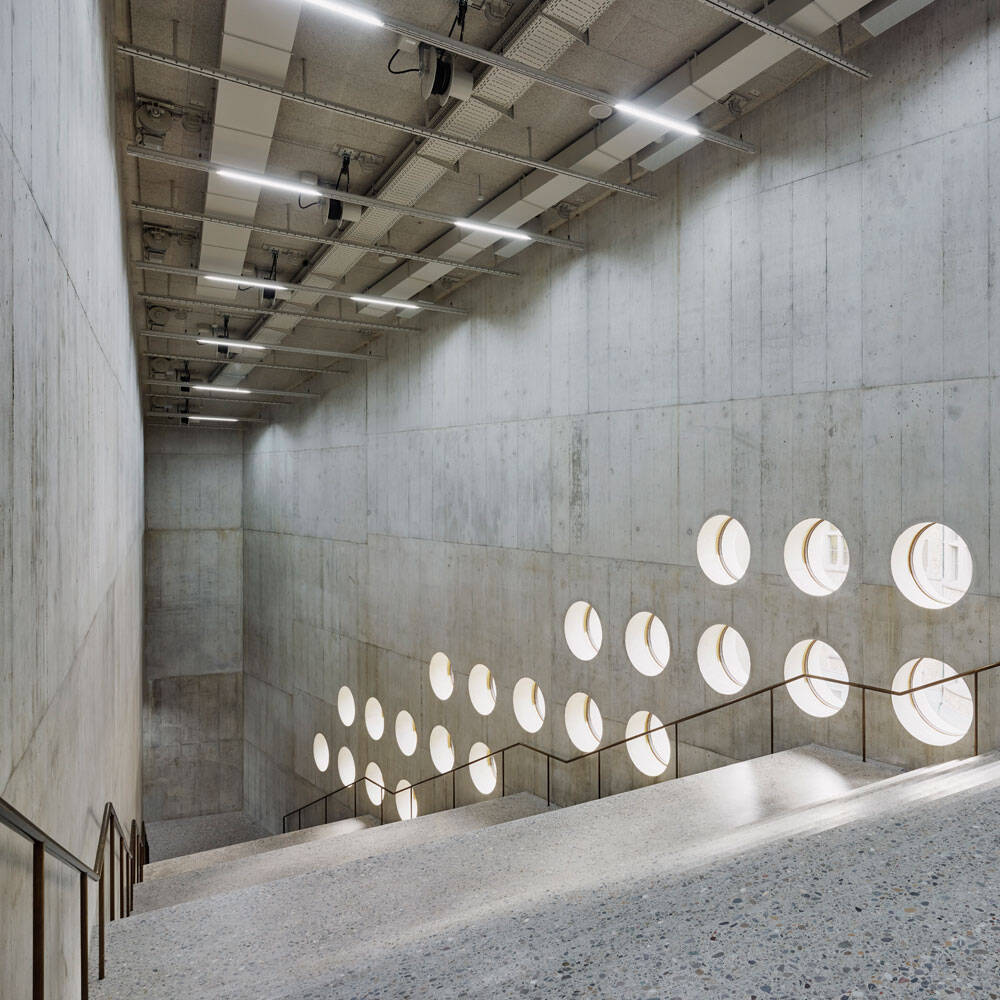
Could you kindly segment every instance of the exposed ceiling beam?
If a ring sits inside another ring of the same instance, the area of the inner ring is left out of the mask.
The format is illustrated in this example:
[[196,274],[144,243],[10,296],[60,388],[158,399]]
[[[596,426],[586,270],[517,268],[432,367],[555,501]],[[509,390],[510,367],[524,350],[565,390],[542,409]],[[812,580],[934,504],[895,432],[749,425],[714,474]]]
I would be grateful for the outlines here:
[[[326,368],[319,368],[280,364],[241,357],[237,363],[242,366],[251,367],[258,367],[297,373],[304,372],[326,375],[347,375],[345,371]],[[153,359],[176,360],[202,364],[215,365],[219,363],[218,358],[179,354],[170,352],[147,350],[142,352],[143,357]]]
[[272,344],[262,341],[249,342],[231,338],[202,337],[196,334],[178,333],[162,330],[143,329],[137,332],[144,337],[203,343],[207,340],[213,341],[208,346],[227,346],[215,341],[231,340],[233,350],[258,350],[351,360],[366,362],[385,360],[384,356],[345,352],[314,348],[288,346],[282,343]]
[[621,184],[579,172],[527,156],[469,140],[421,126],[354,108],[300,92],[292,91],[233,73],[217,69],[137,46],[119,43],[117,47],[122,54],[164,65],[199,76],[234,83],[294,102],[406,133],[421,139],[443,143],[533,169],[545,170],[557,175],[567,176],[626,195],[653,200],[657,196],[626,184]]
[[[379,208],[405,216],[420,218],[449,226],[455,226],[464,222],[476,222],[475,218],[466,220],[461,217],[400,204],[344,191],[326,185],[318,184],[310,188],[320,196],[368,208]],[[234,169],[226,164],[168,153],[130,144],[125,150],[130,156],[211,174]],[[519,230],[520,234],[535,242],[578,251],[585,251],[585,245],[577,241],[555,237],[527,230]],[[277,182],[286,184],[286,179],[254,171],[240,169],[239,173],[264,186],[270,186]],[[297,178],[287,178],[287,184],[292,185],[299,184]],[[494,241],[510,238],[505,236],[494,237]],[[485,219],[483,224],[490,225]]]
[[[343,239],[310,234],[260,225],[255,222],[244,222],[200,213],[183,211],[133,201],[132,207],[142,212],[148,212],[191,221],[244,228],[268,235],[331,246],[339,246],[367,253],[426,263],[439,263],[441,259],[418,253],[403,251],[387,244],[368,245]],[[460,261],[443,261],[458,269],[490,276],[514,278],[519,276],[517,272],[484,265],[478,265]]]
[[[152,387],[168,387],[181,389],[185,388],[198,390],[211,393],[222,393],[228,395],[227,387],[220,387],[208,382],[189,381],[185,382],[160,379],[146,379],[145,384]],[[289,397],[307,399],[319,399],[321,394],[289,390],[270,389],[255,387],[243,387],[248,395],[255,396],[260,395]],[[246,399],[241,395],[233,395],[233,399],[242,399],[246,402],[253,402],[258,400]]]
[[161,410],[150,410],[145,412],[144,417],[152,418],[178,419],[182,421],[190,421],[196,424],[205,424],[222,427],[232,427],[239,423],[269,423],[266,419],[249,417],[228,417],[222,418],[212,415],[197,413],[180,413]]
[[[287,406],[294,405],[291,401],[281,400],[250,399],[239,396],[197,396],[181,393],[151,391],[146,394],[149,399],[163,399],[177,402],[185,400],[200,400],[213,403],[223,403],[258,406]],[[167,386],[174,386],[171,382]]]

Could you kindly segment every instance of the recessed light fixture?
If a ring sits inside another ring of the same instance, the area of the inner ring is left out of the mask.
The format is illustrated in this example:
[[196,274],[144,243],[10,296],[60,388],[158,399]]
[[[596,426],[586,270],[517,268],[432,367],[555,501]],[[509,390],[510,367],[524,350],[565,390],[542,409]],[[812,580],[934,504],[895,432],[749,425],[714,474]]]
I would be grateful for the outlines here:
[[225,284],[253,287],[276,291],[289,291],[288,287],[279,283],[273,281],[252,279],[241,277],[234,277],[218,275],[207,275],[204,280]]
[[278,180],[255,174],[250,174],[240,171],[226,168],[217,170],[217,175],[224,178],[261,187],[266,187],[297,194],[318,197],[325,197],[317,188],[289,181]]
[[232,347],[264,351],[269,349],[268,345],[255,344],[251,342],[219,338],[198,338],[197,342],[204,345],[222,347]]
[[339,2],[339,0],[305,0],[305,2],[335,14],[340,15],[373,27],[384,27],[384,22],[377,16],[371,12],[347,3]]
[[421,308],[419,305],[400,300],[361,295],[351,296],[351,300],[358,303],[393,308],[400,308],[404,309],[417,310]]
[[617,102],[615,106],[615,110],[639,119],[661,126],[666,130],[673,131],[692,136],[700,136],[701,132],[698,128],[686,122],[644,109],[629,102]]
[[218,392],[236,394],[250,394],[251,390],[243,388],[233,387],[225,387],[212,385],[192,384],[188,387],[199,391],[212,392]]
[[454,225],[463,229],[484,233],[502,238],[506,238],[527,241],[532,240],[532,236],[519,230],[493,226],[462,219],[456,219]]

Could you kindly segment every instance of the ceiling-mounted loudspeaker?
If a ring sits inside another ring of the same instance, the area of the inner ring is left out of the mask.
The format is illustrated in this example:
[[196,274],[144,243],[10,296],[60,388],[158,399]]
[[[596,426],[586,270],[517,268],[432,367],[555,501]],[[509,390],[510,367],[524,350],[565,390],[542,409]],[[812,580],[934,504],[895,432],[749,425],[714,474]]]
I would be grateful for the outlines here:
[[328,205],[328,210],[327,217],[329,222],[335,222],[341,224],[352,223],[360,221],[362,214],[362,209],[359,205],[347,203],[334,199],[330,199]]
[[469,99],[473,91],[474,81],[471,74],[454,66],[450,54],[441,52],[433,46],[421,43],[419,47],[419,63],[422,98],[426,100],[433,96],[440,97],[444,101],[451,99],[462,101]]

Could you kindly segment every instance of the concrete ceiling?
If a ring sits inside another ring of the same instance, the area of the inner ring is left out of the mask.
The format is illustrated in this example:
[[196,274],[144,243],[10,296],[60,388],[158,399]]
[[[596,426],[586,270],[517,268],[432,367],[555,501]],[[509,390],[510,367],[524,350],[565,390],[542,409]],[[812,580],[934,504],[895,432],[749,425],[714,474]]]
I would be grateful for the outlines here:
[[[415,173],[412,138],[402,133],[227,84],[217,82],[139,59],[120,58],[119,119],[123,142],[136,142],[136,102],[144,98],[167,104],[176,114],[161,146],[167,152],[206,160],[225,148],[227,162],[238,163],[239,150],[219,139],[233,112],[226,90],[241,91],[244,130],[258,136],[241,166],[293,177],[306,170],[333,181],[345,146],[360,153],[351,166],[351,191],[400,200],[404,177],[420,209],[465,216],[510,202],[513,187],[530,170],[471,150],[461,155],[457,169]],[[463,109],[424,106],[416,74],[392,77],[385,69],[396,43],[392,33],[354,24],[297,0],[228,0],[148,0],[130,0],[132,43],[213,68],[221,64],[253,77],[416,124],[446,128]],[[527,51],[523,39],[546,8],[589,24],[589,45],[564,35],[549,71],[624,97],[644,94],[720,42],[747,44],[761,36],[695,0],[548,0],[492,0],[493,19],[470,5],[465,41],[489,49],[503,39],[505,53],[545,64],[546,51]],[[445,298],[452,282],[471,275],[444,267],[384,260],[379,256],[267,234],[158,215],[127,208],[133,256],[143,256],[142,225],[155,225],[172,233],[163,253],[149,258],[178,268],[210,267],[233,274],[266,273],[278,246],[277,278],[405,297]],[[226,290],[190,276],[133,271],[136,328],[150,328],[149,304],[168,308],[154,317],[171,332],[195,331],[200,323],[220,325],[228,308],[230,336],[309,348],[378,354],[377,331],[302,319],[290,311],[324,318],[422,326],[429,321],[371,309],[358,313],[351,302],[300,294],[277,316],[250,313],[262,306],[260,290]],[[294,195],[262,190],[259,199],[235,204],[216,176],[146,160],[128,160],[127,201],[231,218],[320,237],[339,234],[325,220],[325,204],[300,208]],[[519,80],[512,118],[499,114],[478,141],[548,160],[596,128],[585,100],[539,84]],[[389,241],[395,249],[517,268],[494,257],[503,244],[480,248],[451,227],[378,209],[339,233],[365,243]],[[213,347],[143,335],[143,344],[158,352],[204,359],[188,362],[193,379],[232,387],[326,391],[331,375],[226,363]],[[767,58],[747,62],[754,72],[739,89],[753,108],[820,66],[812,56],[771,45]],[[838,40],[815,10],[839,12],[847,45],[868,37],[852,16],[862,4],[830,0],[821,8],[804,0],[775,0],[770,9],[779,19],[835,48]],[[456,10],[454,0],[381,0],[371,5],[386,14],[447,34]],[[268,418],[281,407],[231,397],[215,403],[199,394],[190,407],[209,414]],[[253,352],[255,361],[341,372],[360,362],[297,354]],[[262,59],[233,52],[254,29],[273,42],[273,51],[260,41],[268,65],[253,69]],[[184,361],[163,357],[149,359],[148,378],[173,380]],[[563,201],[582,207],[605,191],[573,182]],[[722,103],[706,107],[701,120],[710,127],[722,127],[733,115]],[[151,386],[150,406],[171,408],[176,389]],[[478,94],[495,70],[464,63],[476,73]],[[628,170],[609,161],[606,179],[625,183]],[[559,222],[556,212],[539,208],[535,226]],[[219,307],[183,304],[180,299],[213,300]],[[401,53],[397,66],[413,66],[413,58]],[[221,240],[229,250],[209,253]]]

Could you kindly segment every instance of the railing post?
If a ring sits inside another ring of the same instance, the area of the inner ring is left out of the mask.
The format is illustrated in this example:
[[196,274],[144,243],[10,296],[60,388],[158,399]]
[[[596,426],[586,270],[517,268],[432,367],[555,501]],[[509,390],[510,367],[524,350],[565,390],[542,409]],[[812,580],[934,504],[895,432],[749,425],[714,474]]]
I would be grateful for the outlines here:
[[861,688],[862,696],[861,726],[862,734],[862,760],[867,761],[866,715],[866,700],[867,688]]
[[597,755],[597,798],[600,799],[601,797],[601,752],[598,748]]
[[679,749],[678,726],[675,722],[674,729],[674,752],[675,772],[674,777],[679,779]]
[[99,882],[98,902],[99,916],[99,933],[98,976],[99,980],[105,979],[105,877],[103,865]]
[[328,801],[329,801],[328,797],[324,797],[324,824],[328,824]]
[[385,792],[384,788],[380,797],[379,805],[380,809],[380,825],[384,825],[384,814]]
[[774,688],[772,687],[769,692],[770,714],[770,754],[774,755]]
[[974,679],[974,717],[973,721],[974,731],[974,756],[978,756],[979,752],[979,674],[978,672],[973,675]]
[[110,826],[108,827],[109,833],[108,841],[109,855],[108,863],[109,875],[109,922],[115,921],[115,870],[114,843],[115,839],[113,830]]
[[89,957],[88,910],[88,875],[82,871],[79,875],[80,883],[80,933],[81,955],[81,1000],[88,1000],[89,994]]
[[454,767],[451,772],[452,776],[452,808],[454,809],[456,805],[456,772]]
[[44,1000],[44,968],[45,964],[44,915],[44,867],[45,847],[43,841],[33,841],[33,994],[33,1000]]
[[357,779],[353,784],[353,807],[354,817],[357,818]]
[[119,912],[121,917],[124,918],[128,915],[126,911],[125,859],[125,851],[124,838],[119,835]]
[[505,749],[502,749],[501,754],[501,797],[505,797]]

